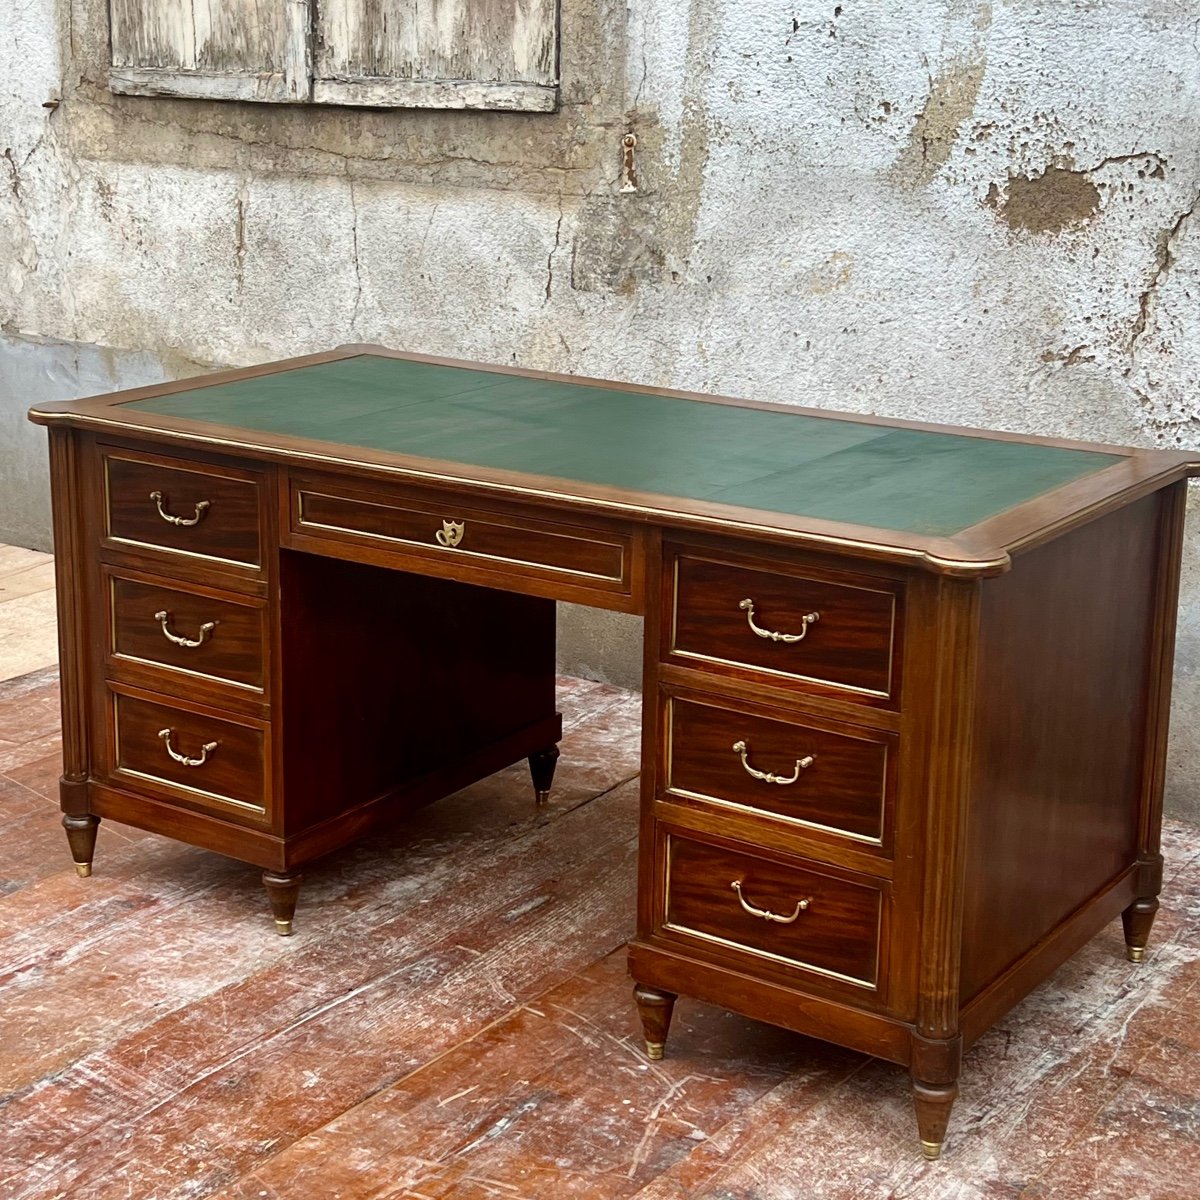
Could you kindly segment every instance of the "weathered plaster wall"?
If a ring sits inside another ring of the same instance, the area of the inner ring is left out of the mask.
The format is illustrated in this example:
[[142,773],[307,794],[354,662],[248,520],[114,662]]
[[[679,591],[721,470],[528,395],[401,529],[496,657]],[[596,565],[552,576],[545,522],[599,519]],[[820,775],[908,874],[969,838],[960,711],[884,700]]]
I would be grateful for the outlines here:
[[[7,335],[149,353],[166,375],[293,354],[351,340],[794,402],[1118,442],[1200,446],[1200,221],[1200,5],[1190,0],[795,2],[779,0],[563,0],[563,108],[553,116],[292,109],[114,97],[102,87],[106,26],[101,0],[18,0],[0,55],[0,322]],[[1175,809],[1200,812],[1200,572],[1193,519],[1182,622],[1170,790]],[[565,614],[568,660],[619,678],[636,676],[636,638],[618,621]],[[619,193],[620,135],[635,131],[638,194]],[[14,464],[30,445],[2,440],[4,488],[25,487]],[[37,397],[7,395],[0,417]]]

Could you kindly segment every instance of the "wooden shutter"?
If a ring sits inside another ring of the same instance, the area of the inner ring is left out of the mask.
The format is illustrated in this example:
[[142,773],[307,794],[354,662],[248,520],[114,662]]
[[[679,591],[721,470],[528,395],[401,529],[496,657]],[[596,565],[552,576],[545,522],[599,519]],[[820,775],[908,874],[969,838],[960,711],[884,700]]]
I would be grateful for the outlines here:
[[273,102],[307,101],[310,97],[309,31],[311,24],[310,0],[110,0],[112,59],[109,87],[116,93]]
[[318,103],[384,107],[424,107],[550,111],[557,107],[558,0],[322,0],[318,3],[313,98]]

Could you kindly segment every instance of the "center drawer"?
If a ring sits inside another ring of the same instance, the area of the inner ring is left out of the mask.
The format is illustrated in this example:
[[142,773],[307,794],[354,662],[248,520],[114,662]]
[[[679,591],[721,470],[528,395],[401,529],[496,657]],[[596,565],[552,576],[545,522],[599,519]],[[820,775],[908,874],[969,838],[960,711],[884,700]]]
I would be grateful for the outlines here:
[[290,529],[305,541],[296,543],[307,549],[311,540],[366,546],[403,556],[403,567],[470,579],[470,573],[494,577],[551,579],[556,587],[566,586],[631,597],[628,603],[613,607],[629,607],[632,603],[633,536],[630,528],[615,522],[583,520],[578,524],[545,520],[540,514],[503,506],[489,508],[463,503],[459,497],[420,491],[370,492],[346,487],[335,479],[301,479],[292,480]]

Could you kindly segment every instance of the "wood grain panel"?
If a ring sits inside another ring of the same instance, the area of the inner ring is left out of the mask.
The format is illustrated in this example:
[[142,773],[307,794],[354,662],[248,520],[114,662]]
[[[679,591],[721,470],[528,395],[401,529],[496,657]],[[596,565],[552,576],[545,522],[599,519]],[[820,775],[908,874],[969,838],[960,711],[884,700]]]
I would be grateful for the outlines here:
[[965,884],[961,996],[968,1000],[1139,857],[1138,811],[1154,613],[1159,497],[1150,497],[1017,558],[1012,572],[983,584],[975,742]]
[[454,765],[471,765],[528,729],[547,728],[542,742],[522,747],[493,769],[556,743],[561,733],[554,705],[555,611],[552,601],[316,556],[286,552],[281,557],[283,673],[279,713],[282,718],[283,780],[287,803],[285,831],[290,840],[313,825],[333,845],[339,832],[332,818]]
[[[746,668],[821,686],[852,690],[884,700],[896,692],[893,667],[897,598],[892,591],[866,583],[862,585],[769,567],[757,569],[682,550],[674,559],[675,579],[671,657],[702,668],[729,669]],[[788,643],[758,636],[751,627],[743,601],[752,600],[754,622],[759,628],[791,636],[804,635],[801,641]],[[814,612],[819,618],[806,627],[805,618]]]
[[[184,463],[155,456],[140,456],[112,451],[105,456],[104,469],[107,498],[107,535],[123,542],[249,565],[260,564],[260,538],[259,483],[249,472],[236,472],[198,463]],[[194,523],[180,526],[159,513],[159,506],[164,514]]]
[[[866,881],[855,883],[814,870],[762,858],[748,851],[739,851],[667,834],[664,929],[708,941],[730,950],[749,952],[752,970],[760,969],[764,958],[777,965],[806,969],[870,987],[877,984],[883,897],[878,886]],[[738,881],[747,904],[789,918],[800,904],[809,903],[790,924],[781,923],[748,913],[731,885]]]
[[[198,674],[260,690],[263,686],[263,656],[266,616],[265,608],[236,600],[114,575],[109,579],[111,652],[114,656],[152,664],[174,671]],[[166,631],[200,644],[183,647],[169,640]],[[158,614],[165,614],[165,628]]]
[[[116,692],[112,696],[112,759],[114,783],[170,790],[172,796],[190,805],[258,823],[264,822],[268,808],[265,736],[262,726],[235,723],[207,713],[199,713],[166,703]],[[192,759],[204,758],[203,766],[185,766],[172,759],[161,732],[170,729],[170,746],[178,753]],[[216,743],[206,754],[203,747]]]
[[[851,726],[770,718],[727,707],[713,700],[675,698],[668,701],[668,790],[739,806],[878,844],[883,841],[885,804],[889,775],[889,749],[895,746],[894,736]],[[735,745],[745,742],[748,766],[786,779],[799,772],[795,782],[781,785],[750,776]],[[798,765],[809,757],[812,761],[806,768]]]

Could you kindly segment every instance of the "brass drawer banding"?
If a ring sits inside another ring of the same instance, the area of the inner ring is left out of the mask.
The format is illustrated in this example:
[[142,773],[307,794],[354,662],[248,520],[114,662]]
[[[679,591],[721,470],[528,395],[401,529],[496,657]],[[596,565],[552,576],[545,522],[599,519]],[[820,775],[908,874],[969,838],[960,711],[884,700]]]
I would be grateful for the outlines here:
[[102,460],[105,501],[104,535],[112,547],[133,548],[158,554],[165,552],[227,564],[244,570],[261,568],[261,477],[243,469],[175,459],[150,453],[106,447]]
[[[661,896],[662,932],[705,945],[743,962],[743,969],[756,970],[755,962],[786,971],[800,970],[833,981],[875,991],[881,987],[880,967],[883,939],[884,884],[864,877],[846,878],[828,873],[822,864],[809,861],[786,863],[761,857],[755,848],[728,848],[673,832],[666,832]],[[789,897],[778,905],[782,912],[747,900],[744,891],[770,906],[770,897]],[[731,904],[730,889],[738,896],[739,905]],[[716,883],[718,879],[733,880],[728,886]]]
[[211,698],[221,704],[223,695],[246,697],[248,692],[263,695],[263,679],[267,649],[267,618],[265,605],[250,598],[206,588],[193,589],[172,580],[168,582],[132,569],[110,569],[105,572],[108,634],[108,674],[143,678],[151,684],[150,673],[160,677],[152,681],[155,689],[180,694],[179,689],[201,679],[212,683]]
[[632,591],[635,549],[632,531],[616,524],[546,520],[543,516],[479,503],[461,506],[457,498],[418,491],[371,492],[343,488],[339,480],[323,478],[310,480],[292,479],[289,531],[301,539],[369,547],[403,557],[403,569],[420,570],[422,562],[429,563],[430,573],[443,574],[446,551],[453,551],[454,559],[490,575],[510,578],[512,572],[581,588],[629,595]]
[[110,692],[110,746],[108,752],[112,782],[119,786],[131,786],[184,806],[258,824],[262,824],[268,813],[270,750],[269,726],[213,711],[202,713],[180,706],[187,702],[127,693],[117,685]]
[[836,694],[849,701],[896,704],[899,690],[894,668],[901,588],[887,580],[805,569],[803,574],[788,562],[765,559],[753,564],[682,546],[672,551],[667,661],[735,679],[757,674],[765,684]]
[[664,699],[666,748],[663,799],[689,801],[701,807],[773,821],[883,850],[889,839],[888,809],[898,757],[899,738],[894,734],[802,713],[759,711],[736,700],[709,695],[675,694]]

